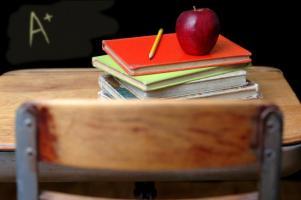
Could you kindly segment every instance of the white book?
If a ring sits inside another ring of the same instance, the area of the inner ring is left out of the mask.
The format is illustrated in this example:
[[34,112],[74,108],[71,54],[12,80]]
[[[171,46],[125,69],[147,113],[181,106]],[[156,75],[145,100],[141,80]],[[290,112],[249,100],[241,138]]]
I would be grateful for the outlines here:
[[206,98],[225,99],[239,99],[243,100],[252,99],[257,99],[262,98],[262,97],[259,90],[259,86],[257,83],[249,82],[247,85],[235,88],[228,89],[217,91],[205,93],[198,94],[187,96],[179,97],[176,99],[193,99],[202,98],[202,99]]
[[114,97],[109,94],[104,92],[105,91],[99,91],[98,94],[98,98],[102,100],[109,100],[116,99]]
[[[157,98],[175,98],[183,96],[187,96],[201,93],[205,93],[238,87],[243,86],[247,84],[246,75],[246,70],[238,70],[240,71],[231,72],[224,74],[207,78],[186,83],[179,85],[166,88],[158,90],[150,91],[143,91],[136,87],[123,81],[116,79],[121,85],[123,87],[129,90],[133,94],[140,99]],[[99,80],[101,81],[105,81],[105,76]]]
[[[187,99],[208,98],[212,98],[217,99],[215,98],[232,99],[257,99],[261,97],[258,84],[251,82],[247,82],[247,84],[246,85],[233,88],[215,91],[189,95],[180,96],[172,99]],[[99,98],[110,99],[121,99],[125,100],[134,99],[139,99],[128,90],[127,89],[122,87],[113,77],[111,77],[110,84],[107,82],[101,82],[101,89],[99,93]]]

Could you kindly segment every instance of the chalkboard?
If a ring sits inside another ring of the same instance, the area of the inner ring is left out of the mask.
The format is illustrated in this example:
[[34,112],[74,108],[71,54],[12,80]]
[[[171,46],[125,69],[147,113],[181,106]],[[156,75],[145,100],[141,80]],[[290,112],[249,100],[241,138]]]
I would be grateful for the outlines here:
[[300,96],[301,92],[300,76],[298,72],[299,58],[299,51],[292,50],[300,44],[300,31],[298,27],[300,15],[297,4],[292,2],[265,0],[247,0],[243,1],[229,0],[225,1],[215,0],[115,0],[42,0],[27,0],[25,1],[7,1],[0,6],[1,14],[0,23],[2,28],[0,34],[1,45],[0,50],[0,73],[10,70],[26,68],[51,67],[91,67],[90,60],[91,56],[103,54],[100,45],[101,39],[126,37],[155,34],[161,26],[167,32],[174,32],[176,18],[183,10],[192,9],[193,4],[197,7],[209,7],[215,10],[219,16],[221,21],[223,34],[252,52],[253,63],[259,65],[274,65],[282,70]]

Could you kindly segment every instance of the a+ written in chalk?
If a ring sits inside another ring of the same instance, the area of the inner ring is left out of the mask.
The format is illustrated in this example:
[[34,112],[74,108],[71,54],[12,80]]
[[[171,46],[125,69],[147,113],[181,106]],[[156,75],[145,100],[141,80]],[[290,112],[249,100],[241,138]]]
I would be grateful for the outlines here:
[[53,17],[53,15],[51,15],[48,13],[46,13],[44,18],[42,18],[46,21],[51,22],[51,21]]

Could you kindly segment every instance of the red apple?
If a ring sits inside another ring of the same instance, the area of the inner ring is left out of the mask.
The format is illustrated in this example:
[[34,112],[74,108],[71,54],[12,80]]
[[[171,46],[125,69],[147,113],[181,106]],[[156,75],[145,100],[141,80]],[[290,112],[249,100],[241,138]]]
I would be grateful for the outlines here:
[[181,47],[187,54],[196,55],[201,55],[208,54],[212,49],[216,43],[220,30],[220,25],[218,17],[214,11],[208,8],[198,9],[193,10],[185,11],[180,14],[177,20],[176,25],[176,34]]

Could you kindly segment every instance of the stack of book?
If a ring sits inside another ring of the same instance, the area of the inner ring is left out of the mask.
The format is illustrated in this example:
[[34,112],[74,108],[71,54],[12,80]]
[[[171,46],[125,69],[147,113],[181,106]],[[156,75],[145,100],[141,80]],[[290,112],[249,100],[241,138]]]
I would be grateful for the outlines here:
[[148,58],[148,53],[156,36],[148,36],[118,39],[108,40],[104,40],[102,44],[103,49],[108,55],[92,57],[92,65],[102,71],[99,80],[100,89],[99,93],[99,97],[106,99],[138,99],[161,98],[187,99],[198,98],[217,98],[240,99],[255,99],[260,97],[259,87],[257,83],[247,80],[247,74],[246,69],[251,63],[251,53],[228,39],[220,35],[214,48],[209,55],[195,56],[185,54],[179,45],[175,34],[164,34],[153,60]]

